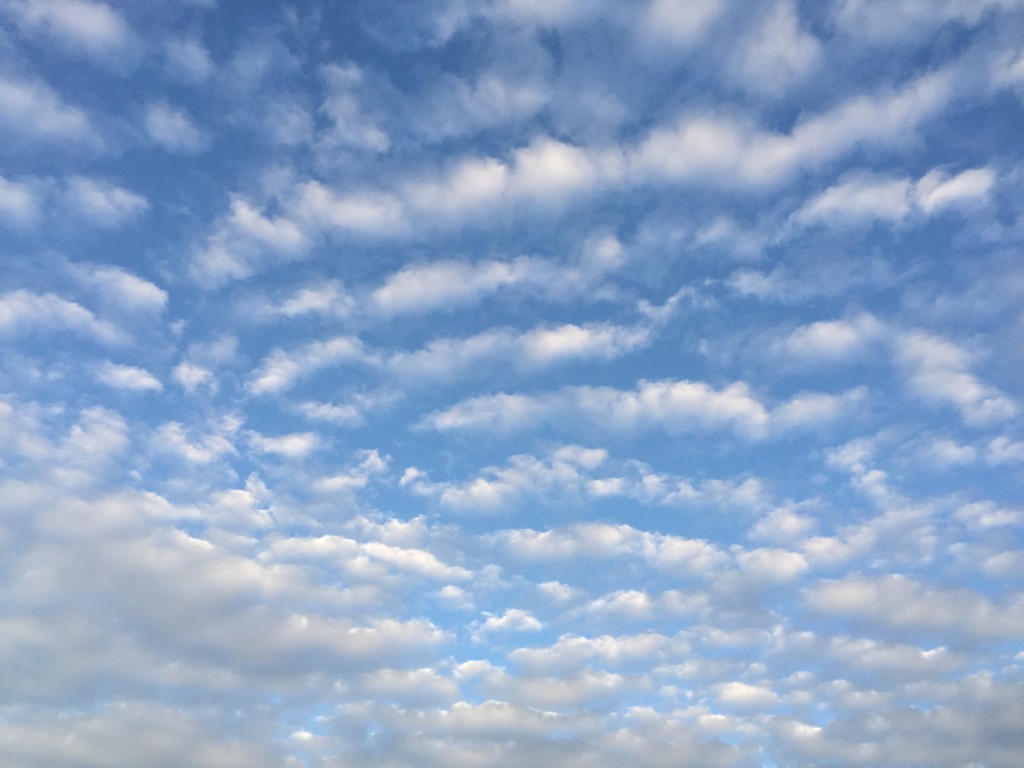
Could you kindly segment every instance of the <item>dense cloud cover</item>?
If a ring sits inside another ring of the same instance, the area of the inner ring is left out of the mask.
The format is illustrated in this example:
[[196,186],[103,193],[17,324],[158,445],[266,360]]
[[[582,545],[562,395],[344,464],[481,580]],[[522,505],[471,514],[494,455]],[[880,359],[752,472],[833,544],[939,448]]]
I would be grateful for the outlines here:
[[1015,0],[674,0],[188,1],[0,0],[0,763],[8,767],[331,768],[374,766],[1020,766],[1024,761],[1024,264],[1024,7]]

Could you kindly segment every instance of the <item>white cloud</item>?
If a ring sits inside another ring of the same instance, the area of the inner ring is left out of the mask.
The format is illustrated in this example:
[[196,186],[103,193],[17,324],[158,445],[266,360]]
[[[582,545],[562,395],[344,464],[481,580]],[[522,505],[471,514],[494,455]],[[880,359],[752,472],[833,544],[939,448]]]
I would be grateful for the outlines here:
[[722,0],[650,0],[639,17],[638,31],[642,36],[643,43],[656,42],[667,43],[674,46],[689,47],[698,41],[723,11],[725,4]]
[[24,290],[16,290],[0,296],[0,331],[9,334],[64,331],[87,336],[109,345],[124,340],[123,332],[108,321],[97,318],[91,311],[78,304],[51,293],[39,294]]
[[405,198],[413,209],[438,216],[457,218],[491,208],[502,199],[508,187],[510,170],[506,164],[495,158],[481,158],[471,157],[462,159],[438,178],[431,178],[409,182],[404,189]]
[[797,509],[788,506],[776,509],[758,521],[748,532],[748,538],[757,541],[764,541],[777,544],[790,544],[802,539],[815,531],[818,525],[816,520],[812,517],[800,514]]
[[561,204],[574,197],[592,194],[623,179],[626,168],[624,158],[616,148],[598,149],[575,145],[546,136],[538,136],[530,144],[513,149],[507,162],[493,157],[465,157],[454,163],[437,177],[411,181],[404,186],[403,193],[411,214],[417,214],[426,225],[434,224],[439,216],[454,222],[493,211],[495,207],[519,204],[547,206]]
[[624,173],[624,164],[622,158],[614,152],[600,154],[546,137],[540,137],[526,147],[516,150],[514,157],[514,171],[510,179],[510,193],[514,196],[542,202],[557,200],[582,190],[589,190],[610,180],[615,180]]
[[855,412],[868,396],[868,390],[864,387],[857,387],[836,395],[803,391],[772,409],[770,426],[772,432],[784,432],[792,430],[811,430],[837,422],[848,414]]
[[490,616],[475,629],[472,637],[475,642],[482,642],[488,634],[496,632],[512,632],[539,631],[543,628],[541,622],[527,610],[516,608],[509,608],[500,616]]
[[89,0],[9,0],[3,9],[15,15],[19,26],[30,34],[43,34],[63,47],[78,48],[91,55],[106,56],[126,48],[132,41],[132,33],[122,16],[106,4]]
[[848,319],[829,321],[820,321],[798,327],[784,339],[772,346],[780,354],[803,361],[825,361],[832,363],[851,361],[864,353],[868,345],[882,338],[886,327],[870,313],[861,313]]
[[145,312],[159,312],[166,308],[169,297],[167,292],[156,285],[125,270],[118,267],[88,263],[72,264],[72,272],[80,281],[94,290],[113,307],[122,310]]
[[987,446],[985,452],[985,461],[991,465],[999,465],[1013,463],[1024,463],[1024,441],[1016,441],[1004,435],[1000,435],[992,439]]
[[306,401],[298,405],[299,410],[307,419],[326,422],[340,426],[359,426],[364,423],[363,408],[361,403],[351,403],[342,405],[312,401]]
[[360,234],[388,237],[400,236],[407,231],[406,213],[400,200],[392,194],[378,191],[350,192],[340,195],[333,190],[316,181],[310,181],[300,186],[295,206],[296,214],[313,226],[329,232],[335,230]]
[[1012,398],[999,390],[982,382],[969,371],[970,356],[965,350],[942,338],[922,332],[904,334],[897,344],[897,361],[904,373],[908,387],[916,394],[924,399],[957,407],[965,421],[972,424],[986,424],[1009,419],[1018,412],[1018,405]]
[[312,432],[296,433],[278,436],[267,436],[251,430],[246,434],[249,442],[258,453],[278,455],[293,459],[305,457],[320,446],[320,439],[318,435]]
[[926,0],[911,0],[894,5],[883,0],[839,0],[832,10],[837,25],[846,35],[879,43],[894,44],[926,36],[940,26],[951,21],[972,26],[980,22],[991,10],[1010,10],[1016,5],[1015,0],[943,0],[939,3]]
[[177,78],[188,82],[199,83],[205,82],[213,73],[214,67],[207,50],[199,40],[189,38],[169,39],[165,46],[165,55],[166,65],[170,73]]
[[954,517],[966,525],[975,528],[983,530],[1008,526],[1015,527],[1024,522],[1024,509],[1010,509],[1004,508],[990,501],[981,501],[962,505],[954,512]]
[[851,173],[843,177],[840,182],[807,202],[793,216],[793,221],[803,225],[819,222],[841,225],[875,219],[892,222],[901,221],[911,214],[912,207],[911,194],[914,187],[909,179],[895,179],[862,173]]
[[420,549],[393,546],[380,542],[368,542],[362,545],[362,551],[372,558],[385,562],[398,569],[427,577],[436,580],[464,580],[471,577],[471,573],[466,569],[447,565],[430,552]]
[[809,565],[805,558],[799,553],[777,548],[761,548],[741,553],[737,556],[737,563],[741,571],[757,584],[770,584],[790,582],[801,576],[809,569]]
[[74,214],[89,221],[99,227],[109,228],[119,226],[137,217],[148,208],[148,202],[142,195],[104,180],[82,177],[71,177],[67,183],[67,203]]
[[113,701],[101,708],[83,708],[60,716],[44,709],[35,710],[14,722],[5,722],[0,728],[0,751],[22,768],[41,768],[54,765],[86,765],[100,760],[110,768],[131,768],[138,765],[161,766],[177,765],[186,768],[270,768],[280,763],[273,746],[257,743],[243,744],[212,731],[201,717],[182,709],[130,699]]
[[820,65],[823,54],[820,42],[812,35],[802,29],[793,0],[777,0],[760,23],[737,46],[737,58],[734,65],[736,79],[743,86],[751,90],[777,96],[785,92],[791,84],[804,78]]
[[542,364],[564,359],[592,357],[609,360],[646,345],[649,340],[649,330],[642,328],[631,328],[606,324],[592,324],[583,326],[569,324],[556,327],[536,329],[525,334],[520,341],[526,360],[534,364]]
[[567,414],[573,414],[577,422],[606,430],[619,431],[662,429],[670,433],[729,429],[748,439],[761,439],[779,431],[819,426],[842,416],[864,397],[865,392],[859,388],[837,395],[802,393],[771,410],[751,393],[745,383],[737,382],[718,390],[703,382],[681,381],[641,381],[635,390],[620,390],[607,387],[571,387],[538,395],[497,394],[472,398],[427,416],[422,425],[442,431],[461,429],[495,429],[506,431],[528,428],[556,420],[563,424]]
[[648,329],[625,327],[602,323],[581,326],[573,324],[536,328],[520,333],[505,329],[494,329],[463,339],[442,338],[433,340],[417,351],[392,353],[386,360],[386,366],[395,374],[409,382],[456,378],[479,371],[480,366],[500,362],[523,369],[539,368],[576,359],[592,359],[611,360],[647,345],[650,335]]
[[419,312],[444,306],[474,303],[482,296],[492,293],[503,287],[526,281],[530,277],[536,262],[523,258],[511,262],[487,261],[476,264],[457,262],[436,262],[428,265],[406,267],[388,278],[372,295],[372,303],[379,311],[389,314]]
[[20,227],[34,223],[40,215],[40,203],[38,193],[31,184],[13,181],[0,176],[0,218],[9,224]]
[[200,387],[205,387],[212,391],[216,391],[217,386],[215,377],[212,371],[202,366],[187,362],[180,362],[172,371],[172,378],[183,388],[190,393],[197,391]]
[[[432,118],[414,128],[433,140],[469,134],[490,126],[506,124],[530,118],[548,104],[552,94],[552,87],[545,66],[545,57],[538,44],[535,48],[525,49],[520,54],[523,60],[517,61],[513,68],[495,67],[466,78],[447,73],[435,79],[435,87],[427,91],[420,108]],[[489,159],[483,162],[497,162]]]
[[726,509],[760,509],[766,505],[766,490],[757,478],[707,479],[692,482],[684,478],[655,472],[642,462],[632,461],[617,465],[610,461],[606,450],[566,444],[542,457],[525,454],[511,456],[504,465],[487,467],[462,482],[432,482],[426,472],[415,467],[407,467],[398,484],[416,495],[435,499],[443,506],[454,509],[485,511],[514,508],[528,498],[559,504],[581,503],[584,499],[629,498],[641,503],[693,508],[699,506]]
[[741,682],[729,682],[716,686],[715,693],[720,702],[733,707],[757,711],[761,711],[774,705],[778,702],[779,698],[775,692],[765,686],[753,685]]
[[164,388],[159,380],[147,370],[138,367],[118,364],[106,360],[97,370],[97,378],[103,383],[116,389],[138,391],[160,391]]
[[975,639],[994,639],[1018,637],[1024,632],[1024,611],[1020,605],[996,605],[981,594],[965,589],[943,589],[897,574],[874,577],[851,575],[839,580],[819,581],[806,589],[806,598],[811,608],[824,614],[847,618],[859,624],[886,629],[899,633],[922,634],[940,633],[944,636]]
[[154,447],[157,451],[176,455],[195,465],[207,465],[225,456],[237,454],[237,450],[234,444],[234,438],[239,425],[236,421],[230,419],[221,424],[215,425],[197,438],[191,437],[189,428],[179,422],[167,422],[155,430],[152,440]]
[[319,478],[314,485],[315,489],[322,493],[328,493],[349,492],[366,486],[372,478],[379,477],[386,475],[390,461],[390,457],[381,455],[376,449],[358,451],[356,457],[358,463],[353,464],[341,472],[334,475]]
[[725,186],[773,184],[799,170],[816,167],[847,154],[856,146],[894,147],[906,142],[920,124],[937,114],[954,94],[954,70],[938,70],[905,84],[901,90],[853,97],[825,112],[800,119],[788,134],[761,132],[744,120],[712,113],[684,116],[674,125],[656,128],[630,152],[632,170],[638,178],[671,181],[711,181]]
[[969,464],[975,461],[978,452],[973,446],[960,444],[953,440],[936,438],[922,448],[923,455],[929,460],[935,463],[941,468],[946,468],[959,465]]
[[945,208],[976,204],[987,200],[996,181],[996,174],[990,166],[965,170],[952,177],[940,169],[933,170],[920,179],[916,184],[915,193],[916,201],[924,213],[929,214]]
[[266,308],[268,312],[276,316],[291,318],[312,314],[333,318],[343,318],[352,314],[356,306],[356,301],[346,290],[343,284],[338,281],[329,280],[298,289],[287,298]]
[[148,105],[144,117],[144,126],[147,134],[153,142],[170,152],[189,154],[197,153],[204,148],[206,141],[202,131],[196,126],[186,111],[165,102],[159,102]]
[[556,299],[585,296],[608,275],[622,268],[626,262],[626,256],[621,243],[615,237],[596,235],[585,240],[576,260],[566,265],[540,258],[523,256],[508,260],[491,259],[473,263],[457,261],[440,261],[406,267],[392,274],[371,294],[369,302],[372,309],[387,315],[429,311],[443,307],[471,305],[494,293],[514,288]]
[[578,492],[585,481],[584,473],[595,468],[606,459],[604,450],[586,449],[576,446],[565,446],[554,451],[551,456],[541,460],[528,455],[513,456],[506,467],[492,467],[485,470],[477,477],[462,484],[446,483],[431,483],[423,472],[413,467],[406,469],[399,484],[420,496],[436,497],[442,505],[452,508],[489,511],[501,508],[525,496],[535,496],[547,493],[560,494]]
[[233,197],[227,214],[219,219],[204,245],[196,249],[192,256],[189,270],[192,277],[206,287],[215,288],[229,281],[248,277],[273,258],[291,260],[301,255],[309,244],[307,235],[297,223],[286,215],[267,217],[248,201],[239,197]]
[[391,147],[390,138],[377,121],[362,105],[359,96],[359,89],[366,75],[356,64],[349,63],[344,65],[330,64],[322,68],[321,73],[326,85],[327,94],[320,109],[332,121],[332,127],[319,139],[323,147],[330,148],[340,147],[384,153]]
[[47,85],[39,80],[33,82],[18,80],[0,75],[0,124],[21,138],[36,141],[79,144],[87,148],[98,148],[103,145],[85,112],[67,104]]
[[990,166],[965,170],[951,178],[943,169],[934,169],[916,181],[906,177],[896,178],[862,172],[852,172],[843,176],[838,183],[807,202],[791,216],[791,221],[802,226],[821,223],[837,227],[847,227],[873,220],[895,223],[902,222],[915,214],[929,216],[951,208],[971,208],[987,201],[996,182],[996,173]]
[[363,346],[359,339],[349,336],[338,336],[327,340],[310,343],[290,352],[279,349],[275,350],[263,360],[259,368],[251,374],[247,387],[250,393],[256,395],[281,392],[293,386],[296,381],[326,367],[345,362],[359,362],[365,360],[365,354]]

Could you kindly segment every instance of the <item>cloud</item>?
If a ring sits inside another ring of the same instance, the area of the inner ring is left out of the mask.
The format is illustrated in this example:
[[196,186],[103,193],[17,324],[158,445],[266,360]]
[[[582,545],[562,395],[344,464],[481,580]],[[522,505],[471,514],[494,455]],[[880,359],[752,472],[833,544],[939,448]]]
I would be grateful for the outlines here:
[[66,104],[49,86],[40,81],[26,81],[0,75],[0,126],[24,141],[63,144],[76,144],[88,149],[100,149],[103,143],[95,131],[87,114],[79,108]]
[[745,383],[737,382],[718,390],[703,382],[662,380],[642,381],[632,390],[587,386],[571,387],[538,395],[505,394],[487,395],[465,400],[447,409],[429,414],[422,423],[425,427],[441,431],[466,429],[512,431],[565,420],[567,414],[574,414],[575,422],[603,430],[624,431],[658,429],[673,434],[689,431],[710,431],[726,429],[748,439],[763,439],[778,431],[819,426],[835,420],[863,398],[864,391],[855,389],[838,395],[803,393],[771,409],[753,395]]
[[848,362],[862,356],[870,345],[883,337],[886,326],[869,313],[861,313],[848,319],[829,321],[820,321],[798,327],[785,338],[773,346],[777,353],[798,361],[826,361],[830,363]]
[[839,580],[823,580],[806,588],[806,600],[812,609],[823,614],[845,618],[860,626],[872,627],[904,636],[937,635],[961,642],[965,640],[993,640],[1018,638],[1024,635],[1024,612],[1019,605],[997,605],[978,593],[965,589],[945,589],[934,587],[899,574],[875,577],[851,575]]
[[172,371],[172,378],[183,388],[190,393],[196,392],[201,386],[213,391],[217,389],[216,379],[212,371],[202,366],[187,362],[180,362]]
[[483,642],[489,634],[497,632],[509,632],[540,631],[543,627],[540,621],[528,611],[516,608],[509,608],[500,616],[489,616],[474,632],[472,636],[474,642]]
[[[708,111],[684,115],[675,123],[658,125],[636,141],[620,146],[584,146],[543,135],[500,156],[459,155],[438,173],[414,174],[389,185],[336,188],[314,179],[296,183],[281,200],[284,213],[271,219],[247,202],[251,216],[295,232],[297,241],[288,248],[269,248],[279,256],[298,258],[318,236],[331,233],[392,239],[423,231],[462,225],[473,219],[482,221],[496,210],[529,210],[536,213],[605,191],[652,183],[700,181],[726,187],[775,185],[801,170],[817,168],[860,147],[898,148],[924,122],[942,110],[953,96],[961,71],[953,65],[924,75],[893,90],[852,97],[829,110],[800,118],[788,134],[759,131],[747,118]],[[237,243],[230,224],[218,227],[193,261],[193,276],[212,286],[253,274],[271,258],[254,252],[253,244]],[[529,263],[519,259],[512,262],[481,262],[484,273],[470,276],[470,287],[449,288],[456,299],[476,293],[493,280],[490,290],[518,279],[505,270]],[[967,178],[953,185],[962,198],[980,195],[981,180]],[[451,278],[459,267],[453,262],[437,262],[433,268]],[[381,301],[389,305],[386,295],[399,286],[382,286]],[[430,274],[417,273],[429,282]]]
[[740,570],[758,585],[790,582],[794,581],[809,569],[809,565],[805,558],[799,553],[777,548],[760,548],[738,554],[737,561]]
[[761,711],[778,703],[779,697],[774,691],[764,686],[752,685],[741,682],[730,682],[717,685],[715,691],[718,700],[727,705],[742,710]]
[[765,506],[765,489],[756,478],[691,481],[685,478],[656,472],[642,462],[630,461],[620,464],[609,461],[607,450],[564,444],[542,457],[525,454],[511,456],[503,466],[486,467],[470,479],[459,482],[432,482],[426,472],[415,467],[407,467],[398,484],[415,495],[436,499],[439,504],[452,509],[487,511],[518,508],[525,500],[552,506],[579,505],[590,499],[628,498],[644,504],[668,505],[691,508],[703,507],[756,509]]
[[117,364],[106,360],[97,370],[97,377],[102,383],[115,389],[135,391],[162,391],[163,386],[159,380],[148,371],[139,367]]
[[40,217],[40,202],[38,193],[31,184],[14,181],[0,177],[0,218],[7,223],[16,227],[25,227],[35,222]]
[[923,448],[924,455],[931,461],[943,468],[969,464],[976,460],[978,452],[973,446],[960,444],[952,440],[936,438]]
[[1002,464],[1019,463],[1024,463],[1024,441],[1016,441],[1004,435],[993,437],[985,449],[985,460],[988,464],[997,466]]
[[511,458],[506,468],[491,468],[480,476],[463,484],[431,483],[424,473],[414,467],[407,468],[400,481],[401,486],[406,487],[416,495],[436,497],[441,504],[457,509],[492,510],[500,508],[524,496],[542,495],[546,492],[560,493],[579,491],[585,481],[581,471],[593,469],[604,461],[606,454],[601,450],[589,450],[574,446],[565,446],[558,449],[547,459],[539,460],[531,456],[516,456]]
[[685,115],[676,124],[657,127],[629,153],[631,169],[637,178],[655,181],[704,181],[726,186],[761,186],[775,184],[798,171],[815,168],[844,156],[858,146],[887,148],[902,145],[923,122],[939,113],[954,95],[954,70],[938,70],[904,84],[900,90],[852,97],[827,111],[800,118],[789,133],[774,133],[758,130],[745,120],[714,113]]
[[417,351],[392,353],[386,360],[385,366],[400,378],[410,382],[458,378],[470,373],[478,373],[481,365],[500,362],[526,370],[577,360],[593,359],[611,360],[647,346],[651,338],[648,329],[600,323],[581,326],[570,324],[553,327],[541,327],[522,332],[496,328],[465,339],[442,338],[433,340]]
[[160,426],[155,430],[152,438],[154,449],[159,452],[176,455],[189,463],[197,465],[208,465],[226,456],[237,454],[234,439],[239,426],[236,420],[227,419],[221,424],[214,425],[197,438],[189,434],[195,432],[179,422],[168,422]]
[[99,294],[111,307],[124,311],[150,313],[158,313],[164,310],[168,304],[169,296],[167,292],[153,283],[118,267],[91,263],[78,263],[71,266],[73,275],[81,282]]
[[364,73],[360,67],[352,63],[343,65],[331,64],[322,68],[321,73],[326,85],[327,94],[319,110],[332,121],[332,126],[319,138],[323,148],[341,148],[386,152],[392,144],[389,137],[374,118],[365,111],[358,96],[360,86],[364,79]]
[[343,284],[337,281],[327,281],[306,287],[299,288],[286,299],[266,307],[266,311],[273,316],[291,318],[312,314],[330,318],[343,318],[352,314],[356,308],[356,301],[346,290]]
[[305,457],[320,446],[321,440],[317,434],[309,432],[275,436],[267,436],[250,430],[247,435],[250,444],[258,453],[279,455],[291,459],[299,459]]
[[91,56],[107,57],[124,50],[133,43],[133,34],[122,16],[106,4],[89,0],[13,0],[5,5],[4,10],[15,16],[18,26],[28,34],[48,37],[62,47],[80,50]]
[[1024,521],[1024,509],[1009,509],[1003,508],[989,501],[960,505],[953,516],[966,525],[979,529],[984,530],[1006,526],[1017,526]]
[[836,25],[844,34],[871,42],[892,45],[925,37],[942,25],[950,21],[969,26],[977,25],[988,13],[1013,10],[1015,3],[1011,0],[980,0],[969,2],[957,0],[935,4],[924,2],[901,3],[896,9],[878,0],[840,0],[832,10]]
[[316,491],[323,493],[329,493],[350,492],[367,486],[372,478],[384,476],[387,472],[391,457],[381,455],[376,449],[358,451],[356,455],[357,462],[337,474],[320,478],[313,484]]
[[159,102],[148,105],[144,117],[144,128],[151,141],[170,152],[185,154],[194,154],[202,150],[206,143],[205,137],[186,112],[165,102]]
[[513,262],[489,261],[474,265],[455,262],[439,262],[417,267],[407,267],[388,278],[386,282],[372,293],[373,304],[382,311],[389,314],[422,311],[442,306],[472,303],[504,286],[524,281],[530,274],[533,262],[524,258]]
[[[1022,751],[1024,632],[1020,414],[1021,166],[1017,136],[1020,2],[836,0],[826,6],[795,0],[521,0],[295,3],[250,14],[216,0],[1,0],[0,225],[0,347],[0,763],[18,766],[292,767],[533,765],[728,768],[751,765],[1016,766]],[[107,11],[122,31],[84,28]],[[883,42],[871,28],[890,18],[894,34]],[[59,14],[80,8],[81,30]]]
[[996,174],[991,167],[982,167],[963,171],[951,177],[941,169],[933,170],[919,180],[915,188],[917,203],[925,214],[929,214],[946,208],[976,204],[987,200],[996,181]]
[[259,368],[251,374],[247,389],[253,395],[277,393],[291,388],[296,381],[326,367],[345,362],[363,362],[366,357],[362,343],[357,338],[349,336],[337,336],[326,341],[312,342],[290,352],[279,349],[275,350],[263,360]]
[[652,41],[686,48],[691,46],[699,40],[724,10],[726,3],[721,0],[650,0],[639,17],[638,30],[644,42]]
[[16,183],[0,177],[0,220],[6,219],[9,224],[25,229],[44,221],[55,224],[71,220],[87,223],[99,229],[116,228],[140,216],[149,207],[145,197],[105,179],[76,176],[70,176],[59,180],[43,177],[25,177]]
[[168,40],[165,45],[165,55],[166,67],[173,76],[186,82],[201,83],[210,78],[214,71],[214,67],[208,52],[199,39],[183,38]]
[[123,341],[124,333],[110,322],[98,318],[89,310],[76,303],[51,293],[40,294],[24,290],[17,290],[0,295],[0,332],[14,335],[27,333],[68,332],[92,338],[104,344],[114,344]]
[[864,174],[849,174],[837,184],[806,203],[793,216],[793,220],[803,226],[816,222],[826,222],[840,225],[874,219],[892,222],[901,221],[911,214],[911,202],[912,183],[906,179],[891,179]]
[[229,212],[220,218],[205,243],[193,252],[189,269],[191,277],[206,288],[216,288],[230,281],[249,277],[274,258],[291,260],[302,255],[309,244],[307,235],[297,223],[287,216],[266,217],[248,201],[235,196],[231,201]]
[[608,274],[613,273],[623,265],[625,258],[621,244],[614,237],[594,237],[585,242],[577,263],[564,266],[545,259],[533,257],[519,257],[509,260],[490,259],[474,263],[454,261],[436,261],[428,264],[407,266],[392,274],[370,294],[369,305],[372,311],[387,315],[418,313],[445,307],[474,305],[491,294],[510,289],[529,290],[554,298],[577,296],[592,288]]
[[242,743],[234,739],[224,739],[199,718],[185,710],[132,699],[113,702],[103,708],[80,710],[60,717],[48,710],[38,710],[14,722],[5,722],[0,728],[0,751],[21,766],[35,768],[58,764],[87,764],[100,759],[111,768],[127,768],[142,764],[159,768],[181,767],[186,768],[266,768],[279,764],[276,749],[268,744]]
[[814,36],[802,29],[794,0],[778,0],[771,7],[763,19],[737,47],[737,54],[733,66],[735,80],[747,89],[776,96],[783,94],[793,83],[802,79],[819,67],[823,56],[822,46]]
[[847,173],[837,184],[805,203],[791,218],[794,223],[804,226],[821,223],[839,227],[847,227],[873,220],[899,223],[914,215],[930,216],[951,208],[968,208],[986,202],[997,180],[993,168],[982,167],[965,170],[951,178],[943,169],[934,169],[916,181],[906,178],[893,178],[860,172]]
[[942,338],[919,331],[906,334],[898,342],[896,355],[898,365],[902,369],[906,383],[913,393],[925,400],[952,405],[958,409],[963,419],[970,424],[989,424],[1009,419],[1017,413],[1018,405],[1012,398],[994,387],[985,384],[969,371],[970,356],[965,350]]
[[305,418],[314,421],[319,421],[343,427],[357,427],[365,424],[365,417],[367,413],[388,405],[401,398],[399,393],[384,390],[374,393],[353,395],[349,402],[339,403],[329,403],[314,401],[305,401],[298,404],[297,409]]
[[141,215],[149,207],[146,198],[139,194],[107,181],[83,177],[73,177],[67,180],[67,202],[73,213],[101,228],[117,227]]

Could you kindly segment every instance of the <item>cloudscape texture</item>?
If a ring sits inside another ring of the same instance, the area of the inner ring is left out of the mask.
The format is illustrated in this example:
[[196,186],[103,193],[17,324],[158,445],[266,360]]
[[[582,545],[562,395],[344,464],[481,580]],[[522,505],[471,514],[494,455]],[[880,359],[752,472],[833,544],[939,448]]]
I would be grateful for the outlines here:
[[1017,768],[1024,763],[1024,132],[1024,5],[1018,0],[293,0],[0,0],[0,764],[8,768],[702,767],[857,766]]

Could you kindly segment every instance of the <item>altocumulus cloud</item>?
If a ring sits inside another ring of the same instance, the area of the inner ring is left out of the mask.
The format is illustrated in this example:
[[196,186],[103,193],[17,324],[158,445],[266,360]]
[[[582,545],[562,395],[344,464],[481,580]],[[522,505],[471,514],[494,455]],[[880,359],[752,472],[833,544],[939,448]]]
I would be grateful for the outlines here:
[[4,0],[0,110],[0,764],[21,768],[132,766],[242,768],[529,765],[745,768],[765,765],[1017,768],[1024,760],[1021,466],[1024,277],[1014,258],[1023,228],[1019,126],[1024,118],[1020,4],[762,0],[492,2],[256,4],[87,0]]

